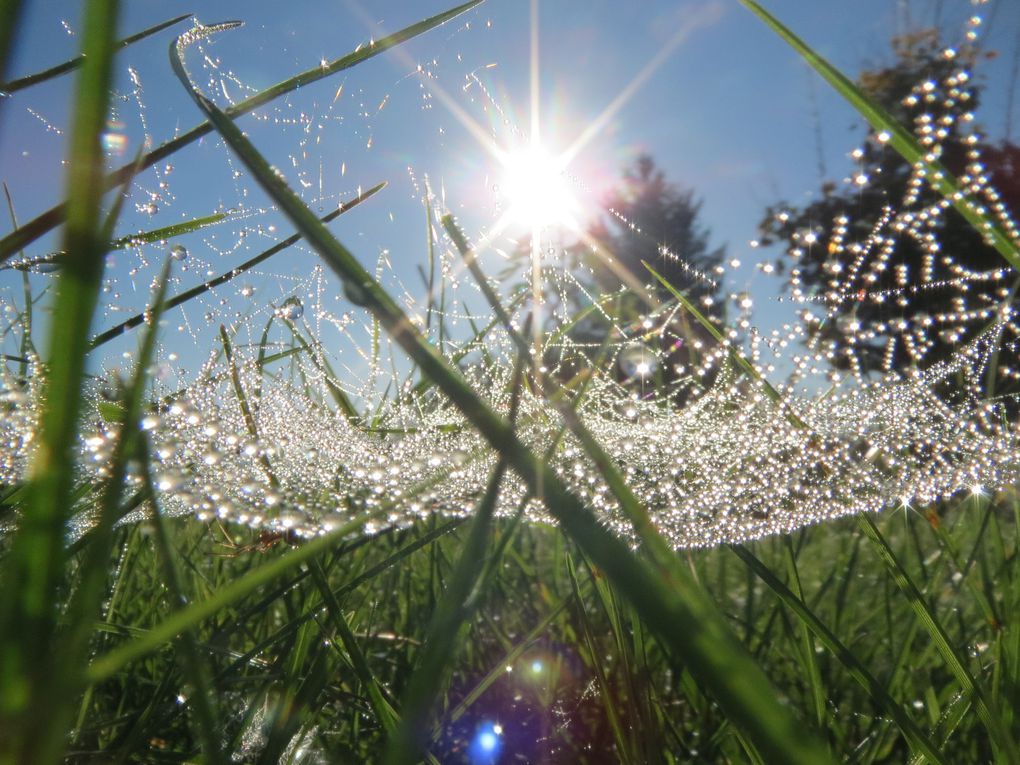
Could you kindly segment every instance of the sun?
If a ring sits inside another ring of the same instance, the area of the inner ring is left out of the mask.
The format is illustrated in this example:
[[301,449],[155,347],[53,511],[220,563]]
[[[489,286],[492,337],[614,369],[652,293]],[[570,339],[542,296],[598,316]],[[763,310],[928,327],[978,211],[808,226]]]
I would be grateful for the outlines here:
[[506,215],[508,223],[534,230],[554,226],[576,228],[578,205],[565,172],[565,163],[562,157],[555,155],[543,146],[534,144],[507,153],[500,158],[503,168],[502,195],[506,201]]

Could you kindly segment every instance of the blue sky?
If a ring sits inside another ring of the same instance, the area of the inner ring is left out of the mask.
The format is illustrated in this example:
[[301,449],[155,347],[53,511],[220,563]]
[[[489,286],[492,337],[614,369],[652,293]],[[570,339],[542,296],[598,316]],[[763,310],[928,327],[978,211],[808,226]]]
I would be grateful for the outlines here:
[[[805,203],[819,187],[819,156],[830,179],[838,180],[851,170],[848,154],[862,133],[855,115],[777,38],[736,0],[674,1],[541,0],[538,17],[542,135],[554,151],[571,144],[652,63],[656,68],[610,116],[567,169],[583,210],[598,215],[599,200],[627,162],[642,151],[652,154],[673,182],[694,189],[704,199],[703,221],[741,264],[727,276],[731,291],[753,290],[763,327],[782,321],[782,311],[771,302],[777,285],[752,267],[765,254],[748,246],[765,206],[780,199]],[[312,204],[327,208],[338,196],[385,179],[391,185],[378,197],[332,226],[336,234],[369,266],[386,250],[397,281],[420,294],[416,266],[425,260],[422,190],[425,177],[475,236],[497,219],[501,168],[449,111],[447,102],[480,126],[489,142],[504,146],[529,128],[529,1],[489,0],[480,7],[401,47],[262,109],[260,120],[241,119],[242,127]],[[287,77],[448,7],[435,0],[304,2],[133,0],[122,5],[121,36],[190,10],[205,24],[240,18],[246,26],[224,33],[203,49],[218,68],[204,67],[201,51],[188,57],[200,83],[223,103]],[[265,210],[269,202],[216,139],[208,138],[172,159],[173,171],[150,171],[139,180],[123,221],[122,232],[150,229],[223,209],[247,209],[246,217],[187,239],[192,269],[178,276],[182,288],[224,271],[291,232],[285,221]],[[847,73],[890,61],[889,35],[940,20],[948,42],[960,40],[963,20],[975,11],[967,1],[769,0],[765,6]],[[0,111],[0,176],[10,187],[20,219],[27,219],[60,199],[71,76],[13,95]],[[199,121],[199,114],[168,69],[166,48],[174,32],[165,31],[119,55],[116,109],[124,151],[111,164],[128,161],[147,132],[157,144]],[[64,1],[29,1],[12,68],[13,76],[35,71],[76,54],[81,21]],[[1020,34],[1020,3],[994,0],[982,10],[989,27],[984,44],[999,55],[981,66],[987,89],[979,119],[994,138],[1003,134],[1007,88]],[[97,319],[97,330],[143,305],[152,265],[145,254],[112,262],[107,314]],[[261,300],[278,303],[309,274],[315,255],[294,251],[254,276]],[[185,331],[196,336],[203,312],[217,318],[237,292],[232,290],[192,308]],[[140,100],[134,97],[129,66],[142,86]],[[56,246],[52,240],[34,245],[33,254]],[[144,204],[157,199],[155,214]]]

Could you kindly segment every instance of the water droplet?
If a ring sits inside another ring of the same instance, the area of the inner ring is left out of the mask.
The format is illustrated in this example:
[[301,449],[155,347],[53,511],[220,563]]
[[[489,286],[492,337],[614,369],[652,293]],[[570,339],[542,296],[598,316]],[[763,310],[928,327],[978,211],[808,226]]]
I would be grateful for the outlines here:
[[343,287],[344,293],[347,298],[352,304],[360,306],[366,306],[369,300],[368,293],[364,287],[352,281],[345,280]]
[[658,368],[658,360],[654,352],[642,343],[638,342],[633,342],[622,348],[618,356],[617,363],[622,374],[629,379],[644,378],[655,373]]
[[171,247],[169,252],[171,258],[177,261],[182,261],[186,259],[188,255],[188,250],[182,245],[176,244]]
[[304,308],[300,299],[294,296],[284,301],[277,311],[277,315],[285,320],[294,321],[301,318],[304,312]]

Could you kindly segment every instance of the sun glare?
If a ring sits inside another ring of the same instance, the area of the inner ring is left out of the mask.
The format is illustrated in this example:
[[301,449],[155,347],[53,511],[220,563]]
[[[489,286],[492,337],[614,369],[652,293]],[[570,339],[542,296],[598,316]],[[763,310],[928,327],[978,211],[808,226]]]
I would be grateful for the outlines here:
[[504,167],[503,190],[507,205],[507,215],[509,222],[533,229],[554,225],[574,227],[578,206],[564,173],[563,159],[553,155],[541,146],[530,146],[506,155],[502,160]]

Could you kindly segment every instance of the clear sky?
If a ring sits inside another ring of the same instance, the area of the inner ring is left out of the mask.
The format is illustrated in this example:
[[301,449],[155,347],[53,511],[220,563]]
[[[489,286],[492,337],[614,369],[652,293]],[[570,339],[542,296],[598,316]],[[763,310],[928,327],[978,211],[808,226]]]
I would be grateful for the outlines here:
[[[599,215],[600,200],[625,165],[642,151],[653,155],[673,183],[694,189],[704,199],[703,221],[740,264],[726,278],[732,292],[750,288],[756,297],[759,324],[772,327],[783,315],[771,301],[777,286],[752,266],[767,254],[748,247],[765,206],[779,201],[806,202],[819,187],[821,173],[838,182],[853,168],[847,155],[862,133],[854,113],[738,0],[666,1],[542,0],[538,4],[539,113],[542,139],[557,153],[591,133],[566,171],[583,217]],[[386,179],[390,187],[331,228],[370,267],[385,250],[394,276],[414,296],[422,293],[416,267],[426,261],[422,195],[426,177],[474,237],[500,217],[503,171],[484,144],[506,147],[530,131],[531,6],[528,0],[488,0],[479,7],[395,50],[267,106],[239,123],[312,205],[326,210],[341,196]],[[204,24],[240,18],[245,26],[223,33],[187,59],[200,85],[222,105],[449,7],[436,0],[362,2],[133,0],[123,3],[121,36],[192,10]],[[189,271],[178,274],[182,288],[229,269],[290,232],[256,184],[241,171],[218,139],[208,138],[139,178],[121,226],[122,233],[155,228],[222,209],[242,211],[228,223],[187,238]],[[890,35],[939,23],[949,44],[962,37],[963,21],[975,11],[968,0],[767,0],[764,5],[851,76],[865,66],[891,62]],[[26,220],[60,200],[71,76],[13,95],[0,106],[0,177],[10,188],[19,217]],[[156,145],[201,119],[170,71],[165,50],[173,36],[188,27],[185,22],[119,54],[111,165],[128,162],[147,134]],[[1007,115],[1008,94],[1020,36],[1020,2],[994,0],[984,7],[984,46],[997,54],[978,70],[988,85],[979,119],[992,137],[1020,138],[1020,97]],[[36,0],[28,3],[11,72],[14,77],[41,69],[76,54],[82,20],[65,0]],[[98,330],[143,307],[154,258],[142,253],[114,258],[105,315],[96,320]],[[314,255],[295,251],[278,257],[244,282],[264,307],[307,289]],[[200,343],[199,325],[228,315],[220,301],[240,299],[241,282],[171,321]],[[55,247],[53,239],[35,244],[29,255]],[[455,113],[478,126],[472,133]]]

